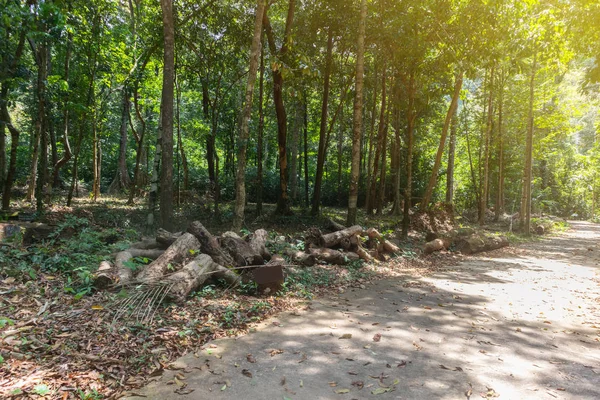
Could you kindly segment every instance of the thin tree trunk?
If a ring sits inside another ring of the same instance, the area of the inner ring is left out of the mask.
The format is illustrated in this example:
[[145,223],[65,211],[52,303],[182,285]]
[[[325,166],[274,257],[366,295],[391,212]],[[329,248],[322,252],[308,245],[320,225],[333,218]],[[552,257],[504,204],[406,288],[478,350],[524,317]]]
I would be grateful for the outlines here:
[[11,144],[9,165],[3,190],[2,203],[2,209],[7,211],[10,207],[10,202],[12,187],[16,172],[17,156],[17,152],[19,143],[20,131],[18,130],[12,125],[6,102],[2,102],[0,106],[0,117],[4,123],[2,126],[7,126],[11,136]]
[[304,154],[304,173],[305,195],[305,206],[308,208],[310,204],[309,201],[309,187],[308,156],[308,108],[306,96],[304,96],[303,107],[303,118],[304,122],[303,127],[303,132]]
[[453,205],[454,195],[454,176],[455,156],[456,146],[457,122],[457,107],[456,107],[453,114],[451,123],[450,132],[448,155],[448,164],[446,178],[446,192],[445,203],[449,205]]
[[162,111],[161,115],[162,137],[162,144],[160,176],[160,205],[161,227],[167,230],[172,230],[173,222],[173,117],[174,83],[174,27],[173,0],[161,0],[164,39],[163,78],[162,94],[161,99]]
[[414,135],[414,128],[416,117],[416,113],[414,109],[416,92],[414,72],[411,70],[407,87],[408,95],[407,122],[406,144],[407,148],[406,185],[404,193],[404,204],[401,236],[404,240],[408,238],[408,234],[410,223],[410,213],[412,193],[412,169],[413,157]]
[[[53,169],[53,179],[52,177],[53,187],[60,183],[60,171],[70,160],[72,156],[72,152],[69,140],[69,119],[68,96],[68,92],[63,99],[63,123],[64,127],[63,132],[63,144],[64,150],[62,158],[55,163]],[[67,38],[66,51],[64,69],[64,81],[68,83],[69,79],[70,65],[72,33],[68,33]]]
[[463,81],[463,73],[462,71],[456,74],[455,81],[454,90],[450,105],[448,110],[442,130],[439,144],[433,168],[428,185],[426,189],[425,194],[420,206],[421,211],[425,211],[429,205],[437,182],[438,173],[440,168],[445,145],[448,130],[453,116],[458,105],[458,102]]
[[100,146],[98,138],[97,126],[96,121],[96,112],[94,109],[93,114],[92,122],[93,140],[93,175],[92,194],[92,198],[95,203],[100,195],[100,176],[101,172],[100,163]]
[[367,13],[367,9],[366,0],[361,0],[361,6],[359,28],[358,34],[357,53],[356,72],[355,77],[356,81],[355,88],[356,91],[353,114],[353,126],[352,157],[347,219],[347,225],[350,226],[356,224],[359,175],[360,149],[360,142],[362,131],[363,86],[364,78],[364,56],[365,28]]
[[241,123],[238,140],[238,151],[236,177],[236,196],[234,214],[233,229],[238,232],[243,226],[246,197],[245,179],[246,161],[247,144],[249,137],[249,125],[252,113],[252,108],[254,88],[258,68],[261,43],[262,22],[265,8],[265,0],[257,0],[257,5],[253,39],[251,47],[249,65],[249,71],[246,89],[244,107],[242,112]]
[[483,226],[485,224],[485,220],[488,202],[489,186],[489,166],[490,150],[491,136],[493,117],[493,97],[494,75],[494,67],[492,67],[490,72],[489,87],[489,94],[487,112],[487,119],[484,140],[484,146],[483,165],[484,163],[479,212],[479,225]]
[[[276,211],[277,214],[290,214],[288,194],[287,155],[286,143],[287,137],[287,117],[284,104],[283,93],[283,85],[284,81],[281,68],[272,68],[273,82],[273,95],[277,120],[278,133],[277,137],[278,141],[278,152],[280,183],[280,187]],[[264,15],[264,23],[271,55],[277,57],[285,62],[291,38],[291,30],[293,23],[295,8],[295,0],[289,0],[289,4],[282,47],[277,51],[274,37],[267,12]]]
[[127,189],[131,186],[131,181],[128,174],[127,165],[128,123],[129,119],[130,105],[129,92],[127,88],[123,88],[122,110],[122,114],[120,130],[119,156],[117,164],[117,169],[116,174],[108,190],[109,193],[116,194]]
[[289,173],[290,199],[293,205],[297,202],[298,183],[298,173],[299,137],[302,124],[302,104],[298,100],[295,105],[294,113],[295,113],[294,119],[291,125],[292,125],[290,145],[290,164]]
[[371,121],[370,132],[368,142],[367,165],[366,195],[365,200],[365,210],[369,215],[369,209],[371,208],[370,189],[372,184],[374,163],[373,164],[374,148],[373,144],[375,137],[375,123],[377,118],[376,114],[377,110],[378,90],[377,81],[377,64],[375,64],[374,78],[373,101],[371,112]]
[[535,51],[531,71],[529,94],[528,125],[525,153],[525,163],[522,195],[521,211],[520,215],[522,232],[528,236],[531,234],[531,205],[532,175],[533,138],[534,124],[534,105],[535,83],[537,64],[537,51]]
[[495,213],[494,221],[498,221],[500,217],[504,212],[504,140],[502,128],[503,124],[503,108],[504,86],[504,75],[502,70],[499,85],[498,114],[498,166],[498,184],[496,200]]
[[375,155],[373,161],[373,168],[370,187],[367,195],[366,206],[366,211],[368,215],[372,215],[376,202],[377,184],[379,172],[380,160],[384,151],[385,119],[387,111],[387,89],[386,85],[387,79],[387,66],[385,58],[383,64],[381,87],[381,104],[378,129],[377,142],[375,150]]
[[181,162],[183,170],[183,188],[185,191],[189,190],[189,168],[187,158],[183,144],[181,131],[180,116],[180,106],[181,100],[180,85],[178,79],[176,83],[177,89],[177,99],[176,97],[177,105],[176,110],[177,126],[178,148],[179,153],[181,156]]
[[257,184],[256,215],[261,217],[263,210],[263,168],[264,162],[263,157],[264,143],[263,145],[264,122],[264,112],[263,108],[264,98],[264,74],[265,70],[264,63],[264,39],[261,31],[260,62],[259,87],[259,102],[258,106],[259,120],[258,127],[257,150],[257,179],[256,186]]
[[382,150],[381,157],[381,161],[379,183],[379,189],[375,201],[377,210],[375,215],[382,215],[383,211],[384,204],[385,190],[386,184],[387,162],[388,133],[389,119],[389,107],[386,113],[386,117],[384,130]]
[[[134,101],[134,105],[137,117],[140,122],[140,130],[137,139],[136,159],[136,163],[134,173],[134,177],[131,185],[128,202],[127,204],[132,205],[134,204],[134,197],[141,182],[140,175],[140,166],[143,159],[144,140],[146,127],[145,121],[141,114],[139,107],[137,82],[133,95]],[[133,123],[132,125],[132,131],[133,129]]]

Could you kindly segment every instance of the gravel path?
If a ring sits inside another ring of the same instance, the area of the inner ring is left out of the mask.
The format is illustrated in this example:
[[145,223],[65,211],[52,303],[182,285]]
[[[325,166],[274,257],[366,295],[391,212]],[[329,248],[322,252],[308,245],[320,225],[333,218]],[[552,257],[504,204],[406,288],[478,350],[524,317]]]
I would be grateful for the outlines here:
[[177,362],[176,367],[137,393],[152,399],[468,399],[490,398],[513,399],[600,399],[600,225],[572,221],[572,230],[559,236],[466,259],[458,265],[444,268],[425,278],[406,277],[379,281],[362,289],[352,289],[335,297],[316,300],[304,311],[267,320],[252,333],[244,337],[214,341],[199,353],[188,355]]

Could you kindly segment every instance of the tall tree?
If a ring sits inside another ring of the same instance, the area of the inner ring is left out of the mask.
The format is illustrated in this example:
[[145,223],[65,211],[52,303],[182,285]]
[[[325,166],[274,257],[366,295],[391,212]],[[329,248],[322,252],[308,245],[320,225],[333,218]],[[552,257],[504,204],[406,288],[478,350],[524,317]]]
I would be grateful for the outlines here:
[[322,182],[325,158],[326,154],[327,134],[328,108],[330,89],[330,78],[332,66],[333,38],[333,33],[330,25],[327,31],[327,45],[323,87],[321,106],[321,111],[319,133],[319,141],[317,157],[317,163],[315,175],[315,180],[311,213],[314,217],[320,213],[321,190]]
[[162,150],[161,154],[160,177],[160,226],[168,230],[173,226],[173,129],[174,103],[174,25],[173,0],[161,0],[164,39],[163,81],[161,101],[161,144]]
[[284,102],[283,91],[284,79],[283,75],[288,53],[292,38],[291,33],[294,19],[295,7],[295,0],[289,0],[288,10],[286,20],[282,46],[277,50],[274,34],[269,19],[267,10],[265,11],[263,24],[264,24],[271,56],[276,59],[272,67],[273,87],[273,96],[277,120],[278,155],[280,184],[276,213],[283,214],[290,214],[288,191],[287,160],[287,150],[286,146],[287,138],[287,117]]
[[351,162],[350,183],[347,218],[347,225],[353,225],[356,223],[360,161],[360,144],[362,132],[363,102],[364,64],[365,33],[365,29],[367,13],[367,7],[366,0],[361,1],[359,28],[356,53],[357,55],[355,79],[355,96],[353,114],[352,161]]
[[242,114],[238,140],[236,179],[236,195],[233,226],[233,230],[240,230],[244,221],[244,214],[246,198],[245,178],[247,145],[249,137],[249,124],[252,112],[252,108],[254,88],[258,67],[261,43],[262,25],[265,8],[265,0],[257,0],[256,14],[255,21],[253,38],[251,47],[249,65],[249,71]]
[[426,191],[420,206],[421,211],[425,211],[429,204],[436,184],[444,150],[447,135],[452,119],[455,114],[463,82],[463,72],[461,71],[456,73],[455,79],[454,90],[442,130],[439,144],[432,171]]

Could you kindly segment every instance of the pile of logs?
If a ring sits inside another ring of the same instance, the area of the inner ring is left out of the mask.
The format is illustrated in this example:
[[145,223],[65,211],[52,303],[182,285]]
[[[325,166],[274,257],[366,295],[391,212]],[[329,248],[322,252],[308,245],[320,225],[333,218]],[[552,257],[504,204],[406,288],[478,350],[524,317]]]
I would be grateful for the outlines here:
[[[114,254],[113,262],[103,261],[96,274],[95,284],[97,288],[120,287],[132,284],[146,284],[159,283],[170,287],[168,296],[177,301],[182,301],[191,293],[213,277],[223,280],[233,286],[237,285],[250,274],[242,273],[263,267],[265,271],[286,266],[286,258],[295,266],[312,266],[318,262],[343,265],[356,260],[362,259],[368,262],[387,259],[392,254],[400,254],[401,250],[394,244],[387,240],[375,229],[364,230],[358,225],[347,228],[331,222],[334,232],[325,234],[313,227],[306,233],[304,251],[300,251],[289,245],[278,246],[284,249],[281,255],[271,255],[267,248],[268,232],[260,228],[244,239],[233,232],[226,232],[219,237],[213,236],[198,220],[190,224],[186,232],[171,233],[164,230],[158,230],[155,238],[133,243],[130,248]],[[153,260],[136,272],[133,260],[137,257]],[[254,273],[255,278],[262,275]]]
[[443,234],[429,233],[426,238],[427,242],[422,249],[425,254],[430,254],[437,251],[446,250],[452,247],[463,254],[472,254],[489,251],[505,247],[509,245],[509,241],[506,237],[479,233],[472,229],[466,228],[448,232]]

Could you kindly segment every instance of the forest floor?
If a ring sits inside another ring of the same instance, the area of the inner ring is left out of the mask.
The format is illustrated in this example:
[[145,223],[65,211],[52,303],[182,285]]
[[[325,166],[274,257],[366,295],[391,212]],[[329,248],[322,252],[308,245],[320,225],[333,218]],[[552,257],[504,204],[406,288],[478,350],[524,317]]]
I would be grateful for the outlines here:
[[209,341],[201,350],[184,356],[145,388],[129,396],[153,399],[334,399],[339,398],[456,399],[487,398],[526,399],[600,399],[600,225],[572,221],[572,230],[557,236],[495,251],[453,263],[441,261],[419,277],[409,271],[357,287],[352,287],[313,301],[300,310],[278,315],[263,322],[248,335]]

